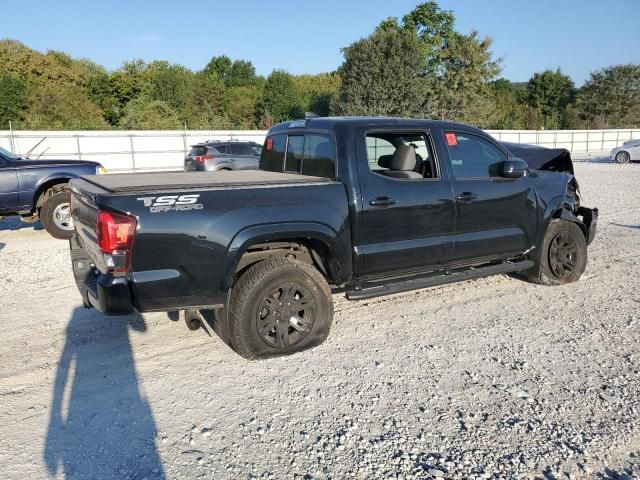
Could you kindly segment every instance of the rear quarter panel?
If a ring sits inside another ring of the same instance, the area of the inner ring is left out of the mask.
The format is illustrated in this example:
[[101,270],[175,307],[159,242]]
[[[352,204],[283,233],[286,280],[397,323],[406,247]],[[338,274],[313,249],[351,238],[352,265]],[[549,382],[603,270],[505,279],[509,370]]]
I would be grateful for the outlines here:
[[[351,240],[348,225],[348,210],[345,189],[340,182],[260,187],[238,187],[138,195],[98,195],[95,200],[103,208],[126,212],[137,217],[138,227],[134,244],[131,275],[134,301],[140,311],[172,309],[189,306],[210,306],[224,304],[239,258],[249,245],[261,241],[289,238],[325,238],[345,265],[344,272],[348,275],[351,270]],[[167,195],[198,195],[196,203],[184,210],[154,211],[148,205]]]

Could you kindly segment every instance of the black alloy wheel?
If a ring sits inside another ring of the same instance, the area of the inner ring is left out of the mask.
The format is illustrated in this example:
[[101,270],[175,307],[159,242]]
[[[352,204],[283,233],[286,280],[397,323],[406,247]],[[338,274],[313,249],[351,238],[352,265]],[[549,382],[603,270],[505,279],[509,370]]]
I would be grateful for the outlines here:
[[549,264],[552,271],[557,278],[562,279],[569,278],[573,273],[576,267],[577,263],[578,248],[574,237],[566,232],[561,232],[553,238],[550,245],[549,252]]
[[257,313],[256,325],[262,340],[270,346],[284,350],[302,341],[312,330],[315,322],[316,304],[312,294],[306,287],[295,282],[286,282],[263,298]]

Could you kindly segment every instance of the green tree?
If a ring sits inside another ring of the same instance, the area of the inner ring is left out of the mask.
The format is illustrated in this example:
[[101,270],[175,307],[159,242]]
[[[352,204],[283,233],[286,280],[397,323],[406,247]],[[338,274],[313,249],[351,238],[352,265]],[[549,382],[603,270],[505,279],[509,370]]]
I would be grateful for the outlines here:
[[426,64],[419,41],[416,36],[397,28],[383,28],[343,49],[345,59],[339,71],[342,84],[334,108],[335,113],[342,115],[375,115],[410,116],[418,114],[420,99],[424,98],[424,83],[422,79]]
[[231,59],[225,55],[220,56],[216,56],[212,57],[202,71],[206,76],[211,77],[224,83],[226,83],[232,64]]
[[556,129],[564,127],[566,123],[566,115],[567,107],[574,101],[575,95],[575,91],[574,84],[570,77],[562,73],[559,68],[555,71],[547,70],[541,73],[535,73],[528,83],[527,89],[528,93],[528,99],[530,106],[538,112],[543,119],[543,127],[547,129]]
[[256,117],[258,121],[270,115],[276,123],[280,122],[293,118],[304,116],[304,109],[295,86],[293,76],[284,70],[274,70],[268,77],[265,84],[262,96],[256,106]]
[[486,127],[494,129],[527,129],[527,124],[528,107],[527,100],[527,89],[515,84],[506,79],[502,78],[490,83],[488,116]]
[[201,72],[196,74],[191,78],[182,113],[182,121],[186,123],[188,128],[197,129],[212,129],[224,124],[226,129],[231,122],[226,118],[225,111],[225,106],[224,87],[221,81],[214,77],[208,76]]
[[0,72],[0,129],[4,129],[8,128],[9,121],[18,122],[23,118],[27,104],[27,89],[26,82],[15,74],[7,72]]
[[592,73],[586,83],[578,92],[577,107],[577,116],[583,120],[585,128],[637,128],[640,124],[640,64],[627,64],[608,67]]
[[255,117],[256,106],[257,102],[260,97],[260,92],[256,87],[248,86],[232,87],[225,90],[225,111],[234,128],[246,129],[255,128],[256,124]]
[[341,82],[340,76],[336,73],[332,74],[302,75],[294,76],[294,83],[297,90],[299,92],[301,104],[305,111],[312,112],[322,116],[327,116],[330,112],[330,106],[335,99],[339,91]]
[[254,66],[250,61],[240,60],[234,61],[229,70],[225,85],[228,87],[245,87],[255,85],[257,80]]
[[87,97],[86,92],[78,87],[53,85],[34,86],[29,96],[29,105],[23,127],[31,129],[45,129],[62,130],[66,129],[77,130],[91,130],[108,128],[101,109]]
[[173,65],[166,61],[154,61],[148,65],[147,74],[150,84],[150,99],[164,102],[177,112],[182,112],[184,108],[193,76],[193,73],[187,69],[179,65]]
[[137,98],[128,103],[125,109],[124,115],[120,122],[120,126],[126,129],[155,130],[167,130],[178,129],[182,126],[180,120],[176,112],[165,102],[158,100],[148,101],[143,98]]
[[393,17],[381,23],[371,36],[356,42],[343,50],[345,60],[339,71],[343,83],[334,111],[344,113],[406,115],[454,119],[472,121],[480,115],[486,116],[488,83],[500,72],[500,60],[494,60],[490,48],[492,39],[482,38],[474,31],[467,35],[454,31],[454,13],[441,10],[436,2],[428,1],[420,4],[400,20]]

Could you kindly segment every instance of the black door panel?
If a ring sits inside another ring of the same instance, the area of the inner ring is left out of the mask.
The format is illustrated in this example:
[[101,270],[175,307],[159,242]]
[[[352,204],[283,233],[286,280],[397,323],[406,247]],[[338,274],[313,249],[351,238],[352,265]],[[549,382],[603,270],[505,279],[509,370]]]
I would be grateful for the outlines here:
[[370,170],[365,139],[366,129],[359,129],[356,137],[358,168],[362,201],[362,210],[353,232],[356,255],[364,255],[364,275],[369,276],[386,276],[438,268],[449,261],[453,245],[451,237],[454,225],[454,202],[450,183],[446,179],[438,178],[429,179],[421,178],[393,178]]
[[452,184],[456,205],[456,220],[453,251],[451,260],[455,263],[472,263],[473,259],[505,258],[524,252],[535,243],[537,224],[536,195],[529,177],[510,179],[499,177],[497,165],[508,158],[508,154],[489,139],[475,134],[463,132],[444,132],[453,174]]

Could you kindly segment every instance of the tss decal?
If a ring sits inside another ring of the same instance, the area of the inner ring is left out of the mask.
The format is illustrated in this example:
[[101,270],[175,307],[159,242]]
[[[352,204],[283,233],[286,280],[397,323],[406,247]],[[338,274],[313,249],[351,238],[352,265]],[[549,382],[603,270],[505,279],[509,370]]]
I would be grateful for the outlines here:
[[149,207],[151,213],[167,212],[172,211],[186,211],[203,209],[203,204],[197,203],[199,199],[200,194],[189,194],[185,195],[167,195],[155,197],[141,197],[137,198],[138,201],[142,201],[146,207]]

